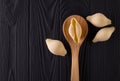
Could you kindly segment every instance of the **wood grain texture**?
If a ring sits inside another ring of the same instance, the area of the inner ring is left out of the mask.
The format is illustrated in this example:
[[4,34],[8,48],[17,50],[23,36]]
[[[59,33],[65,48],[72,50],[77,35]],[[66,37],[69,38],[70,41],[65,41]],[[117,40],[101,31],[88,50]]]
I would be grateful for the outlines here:
[[[88,15],[93,14],[97,12],[100,12],[104,14],[112,20],[112,25],[116,26],[116,30],[109,41],[100,43],[93,44],[91,41],[95,34],[98,29],[97,29],[89,23],[88,22],[89,28],[89,34],[87,38],[81,48],[80,67],[81,65],[81,81],[120,81],[120,26],[120,8],[119,10],[120,1],[118,0],[0,0],[0,81],[70,81],[71,61],[71,55],[70,48],[63,35],[62,30],[62,26],[64,19],[71,15],[77,14],[83,16],[84,18]],[[53,55],[49,52],[45,43],[45,40],[47,37],[61,40],[65,45],[66,49],[68,50],[68,54],[64,57],[55,56]]]

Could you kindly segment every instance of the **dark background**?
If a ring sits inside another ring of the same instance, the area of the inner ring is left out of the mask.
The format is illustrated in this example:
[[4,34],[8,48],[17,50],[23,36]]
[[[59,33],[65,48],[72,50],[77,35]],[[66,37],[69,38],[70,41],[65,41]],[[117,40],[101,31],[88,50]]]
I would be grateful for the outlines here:
[[[91,41],[95,34],[98,29],[93,26],[89,23],[89,34],[81,48],[81,52],[80,50],[81,56],[79,62],[80,62],[81,72],[81,81],[120,81],[120,7],[119,9],[120,4],[120,0],[0,0],[0,81],[70,81],[71,61],[71,54],[69,46],[63,35],[62,30],[62,25],[65,18],[71,15],[76,14],[83,16],[84,18],[89,15],[93,14],[97,12],[100,12],[104,14],[112,20],[112,25],[114,25],[116,29],[116,30],[113,34],[110,40],[105,42],[93,44]],[[68,52],[68,53],[65,57],[55,56],[48,51],[45,41],[46,38],[49,38],[61,40],[64,44]]]

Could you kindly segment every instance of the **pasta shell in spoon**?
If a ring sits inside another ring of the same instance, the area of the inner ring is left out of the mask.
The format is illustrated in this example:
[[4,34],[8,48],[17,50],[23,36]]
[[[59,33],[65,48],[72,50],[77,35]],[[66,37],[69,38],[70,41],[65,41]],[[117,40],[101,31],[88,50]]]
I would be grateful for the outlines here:
[[94,43],[99,42],[101,42],[109,40],[112,34],[115,30],[115,27],[106,27],[108,28],[104,28],[98,31],[94,39],[93,40]]
[[71,18],[71,22],[68,30],[69,34],[74,41],[74,42],[79,43],[82,32],[81,26],[75,18]]
[[111,20],[104,15],[105,14],[99,13],[97,13],[90,16],[87,16],[86,19],[92,24],[97,27],[103,27],[111,24]]
[[46,39],[46,43],[49,50],[49,51],[55,55],[64,56],[68,53],[67,52],[62,42],[58,40],[48,39]]

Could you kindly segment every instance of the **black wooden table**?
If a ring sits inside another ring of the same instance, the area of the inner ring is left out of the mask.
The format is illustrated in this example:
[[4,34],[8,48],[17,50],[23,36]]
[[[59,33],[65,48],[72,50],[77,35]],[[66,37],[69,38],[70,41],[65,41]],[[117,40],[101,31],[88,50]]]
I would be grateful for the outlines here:
[[[87,38],[81,48],[81,56],[79,62],[80,60],[81,66],[80,64],[81,70],[81,81],[120,81],[120,10],[119,6],[120,4],[120,0],[0,0],[0,81],[70,81],[71,61],[71,55],[70,48],[62,33],[62,25],[65,18],[71,15],[75,14],[83,16],[84,18],[89,15],[99,12],[103,13],[104,14],[112,20],[112,25],[114,25],[116,29],[116,30],[113,34],[110,40],[105,42],[99,43],[92,43],[91,41],[96,31],[96,28],[89,23],[89,34]],[[68,53],[65,57],[56,56],[50,53],[47,48],[45,41],[46,38],[51,38],[60,40],[64,43]]]

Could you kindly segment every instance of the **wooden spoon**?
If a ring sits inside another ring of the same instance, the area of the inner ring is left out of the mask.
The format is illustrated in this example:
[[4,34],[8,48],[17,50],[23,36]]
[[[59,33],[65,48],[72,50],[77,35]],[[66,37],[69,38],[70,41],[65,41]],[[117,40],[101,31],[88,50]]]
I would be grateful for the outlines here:
[[[79,59],[78,56],[79,58],[79,51],[82,44],[87,35],[88,31],[88,26],[86,20],[82,17],[78,15],[71,15],[73,16],[69,16],[68,19],[67,17],[63,24],[63,33],[71,48],[72,58],[71,73],[71,81],[79,81],[80,80],[79,71],[79,61],[78,63]],[[71,22],[70,23],[71,19],[71,18],[75,18],[77,21],[81,26],[82,31],[82,35],[81,35],[79,43],[75,42],[74,41],[71,37],[68,30]]]

